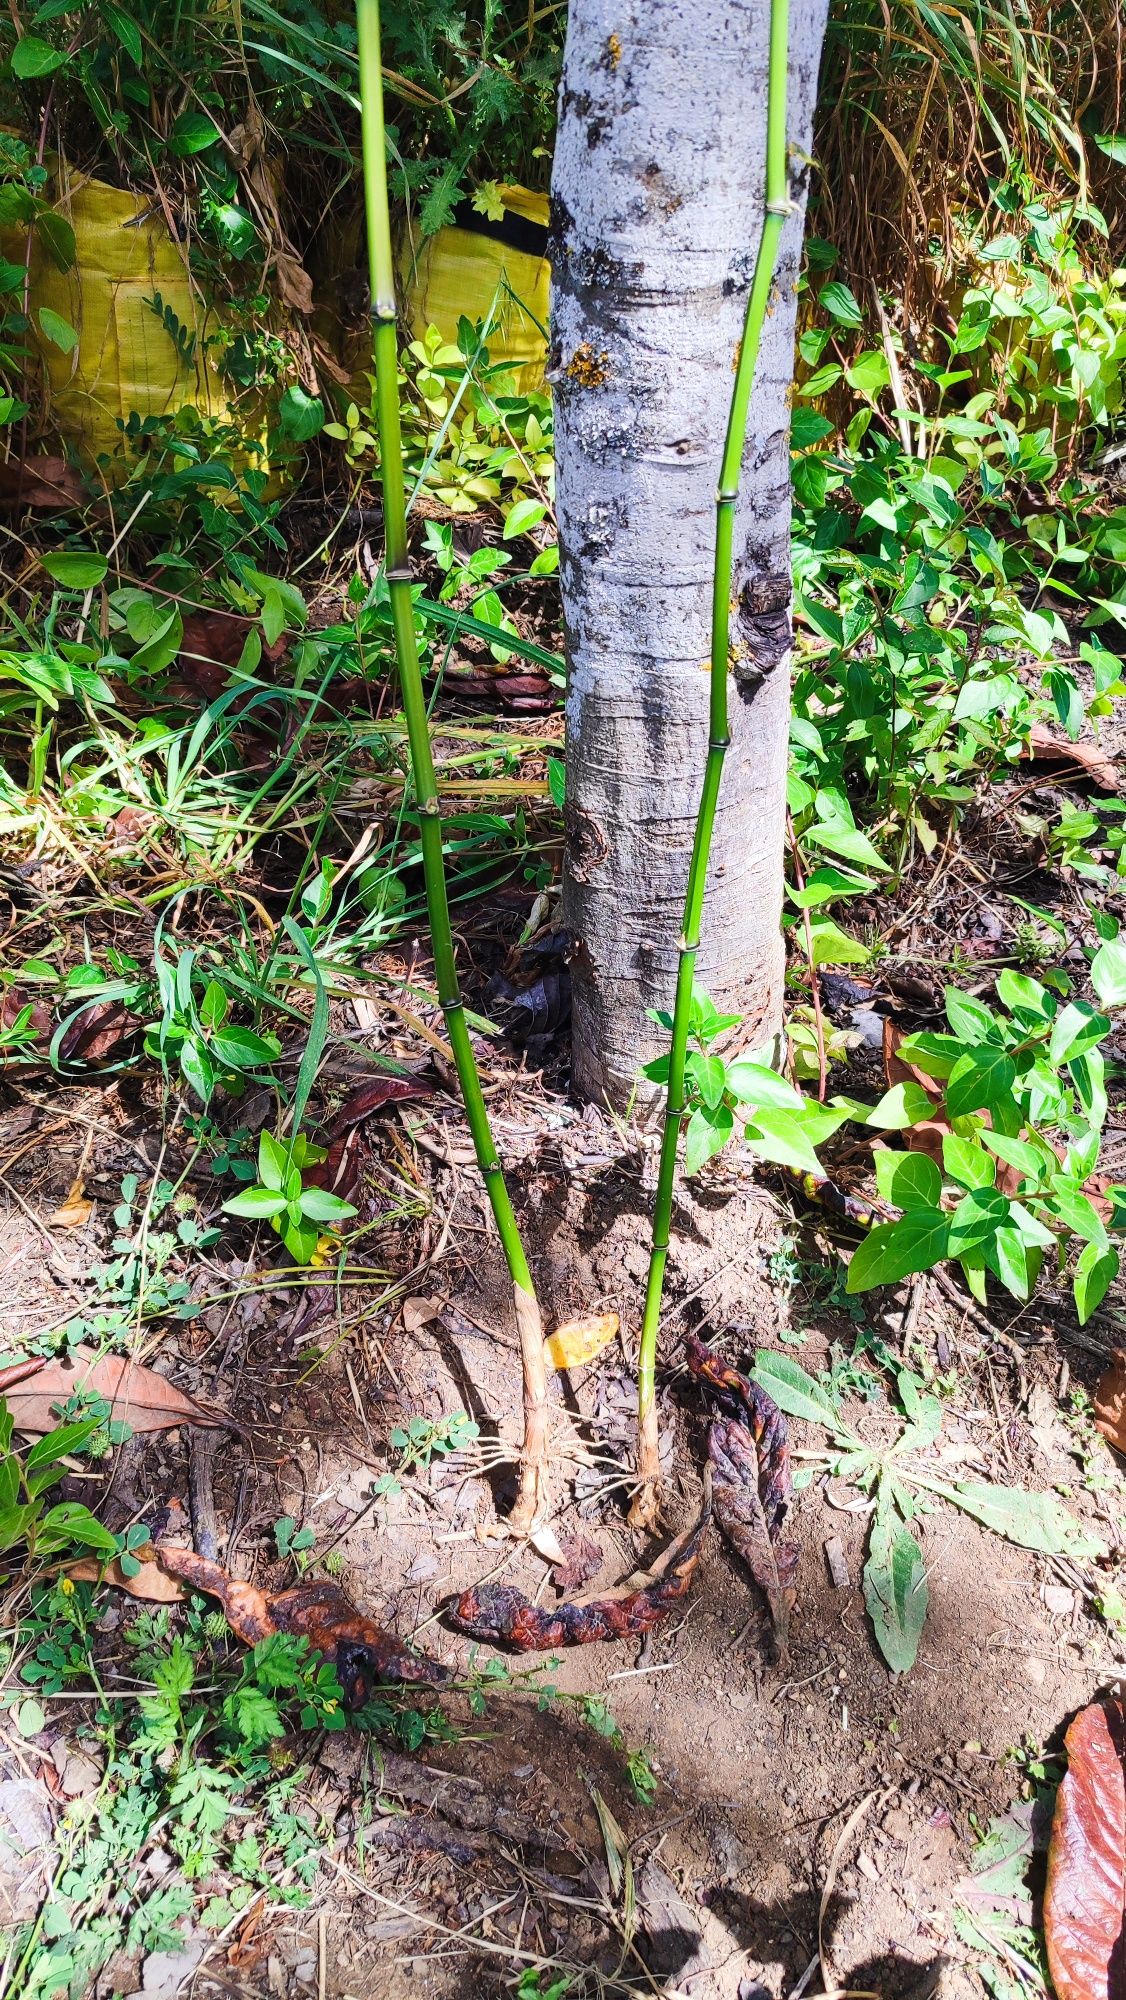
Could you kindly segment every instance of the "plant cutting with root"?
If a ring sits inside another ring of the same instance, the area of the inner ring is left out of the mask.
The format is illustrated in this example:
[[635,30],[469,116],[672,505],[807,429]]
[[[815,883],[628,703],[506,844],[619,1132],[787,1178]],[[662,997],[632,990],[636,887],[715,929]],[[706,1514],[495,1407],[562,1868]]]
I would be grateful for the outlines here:
[[402,702],[407,727],[410,767],[418,808],[421,849],[437,991],[475,1151],[512,1283],[522,1366],[524,1425],[517,1500],[507,1523],[513,1535],[528,1535],[545,1510],[548,1412],[542,1322],[534,1284],[491,1129],[460,991],[445,876],[442,824],[416,636],[406,518],[406,482],[399,411],[397,313],[387,177],[379,0],[357,0],[357,18],[365,200],[376,378],[376,409],[384,516],[385,568]]
[[684,902],[651,1249],[638,1360],[638,1484],[629,1517],[633,1527],[653,1527],[659,1511],[660,1460],[655,1388],[655,1366],[681,1126],[686,1114],[686,1065],[707,872],[726,749],[729,743],[728,687],[734,528],[750,402],[784,223],[790,210],[786,130],[789,53],[789,0],[772,0],[770,11],[764,218],[747,305],[716,495],[716,525],[711,612],[708,745]]

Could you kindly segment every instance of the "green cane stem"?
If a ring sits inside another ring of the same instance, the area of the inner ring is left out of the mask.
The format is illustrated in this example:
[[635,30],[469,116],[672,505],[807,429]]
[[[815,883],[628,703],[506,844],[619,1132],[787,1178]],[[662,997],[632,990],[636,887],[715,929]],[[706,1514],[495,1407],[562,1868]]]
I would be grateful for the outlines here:
[[765,180],[765,215],[747,307],[717,491],[710,658],[709,740],[687,883],[676,984],[668,1079],[654,1212],[652,1243],[638,1361],[640,1487],[632,1518],[644,1526],[654,1517],[659,1466],[655,1412],[656,1348],[669,1243],[680,1129],[685,1115],[685,1070],[696,958],[699,947],[707,871],[724,760],[729,741],[728,704],[729,638],[734,526],[750,400],[783,227],[789,211],[786,130],[788,74],[788,0],[771,0]]
[[473,1143],[513,1285],[523,1365],[525,1428],[520,1493],[511,1521],[518,1530],[527,1532],[540,1505],[546,1445],[546,1386],[540,1317],[530,1270],[491,1131],[460,992],[445,876],[440,810],[415,629],[399,407],[397,313],[386,165],[379,0],[356,0],[364,178],[376,383],[376,404],[385,533],[386,571],[401,695],[420,822],[420,841],[437,989]]

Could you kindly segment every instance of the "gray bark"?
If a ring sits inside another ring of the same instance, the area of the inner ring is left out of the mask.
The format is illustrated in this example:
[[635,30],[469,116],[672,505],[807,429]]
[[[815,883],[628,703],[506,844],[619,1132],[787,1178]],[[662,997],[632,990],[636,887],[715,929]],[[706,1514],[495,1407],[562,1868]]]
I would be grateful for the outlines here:
[[[763,216],[769,0],[571,0],[553,184],[552,352],[562,585],[569,658],[564,921],[574,934],[574,1083],[581,1095],[622,1105],[636,1084],[638,1067],[665,1043],[645,1010],[671,1007],[685,885],[707,738],[707,673],[715,493],[735,360]],[[698,979],[721,1008],[744,1016],[746,1043],[766,1041],[780,1026],[783,955],[780,937],[790,645],[788,401],[810,137],[827,0],[791,0],[789,130],[792,215],[788,220],[752,398],[737,530],[732,625],[731,729],[710,870]]]

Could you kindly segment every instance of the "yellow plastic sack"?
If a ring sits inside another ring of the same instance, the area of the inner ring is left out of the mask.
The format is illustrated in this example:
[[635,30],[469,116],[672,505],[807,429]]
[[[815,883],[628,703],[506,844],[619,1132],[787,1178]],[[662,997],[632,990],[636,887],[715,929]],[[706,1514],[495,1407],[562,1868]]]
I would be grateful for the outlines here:
[[[204,335],[218,329],[218,319],[207,320],[204,302],[189,280],[185,262],[154,202],[88,177],[74,177],[56,205],[75,230],[76,258],[70,271],[60,271],[34,235],[28,276],[31,332],[43,372],[48,421],[86,463],[115,452],[130,414],[167,416],[189,403],[205,418],[229,419],[233,405],[204,348]],[[77,332],[77,343],[69,353],[45,334],[40,316],[44,308]],[[146,302],[157,297],[195,341],[189,360],[183,358],[161,312]],[[23,260],[27,236],[20,231],[18,248],[7,231],[7,255]]]
[[[405,313],[413,338],[422,340],[429,325],[435,326],[449,344],[456,343],[459,318],[490,323],[486,341],[491,363],[505,362],[511,368],[515,393],[523,394],[543,387],[549,305],[550,267],[547,256],[533,254],[473,229],[450,225],[439,230],[413,252],[408,245],[403,247],[400,270]],[[546,231],[549,218],[548,195],[512,185],[501,185],[497,191],[507,214]]]

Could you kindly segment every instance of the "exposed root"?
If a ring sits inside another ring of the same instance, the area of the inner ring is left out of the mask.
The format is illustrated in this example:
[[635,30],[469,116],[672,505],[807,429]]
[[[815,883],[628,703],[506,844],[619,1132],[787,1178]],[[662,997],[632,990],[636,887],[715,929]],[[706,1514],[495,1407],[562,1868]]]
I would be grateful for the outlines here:
[[514,1298],[522,1365],[524,1427],[517,1500],[506,1524],[509,1533],[516,1538],[527,1538],[547,1513],[549,1504],[547,1469],[548,1443],[547,1377],[544,1358],[542,1321],[536,1296],[516,1285]]
[[658,1523],[660,1511],[660,1474],[659,1429],[655,1398],[649,1402],[639,1419],[637,1470],[638,1483],[628,1516],[630,1526],[636,1530],[651,1531]]

